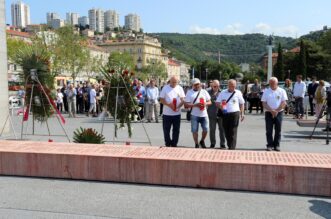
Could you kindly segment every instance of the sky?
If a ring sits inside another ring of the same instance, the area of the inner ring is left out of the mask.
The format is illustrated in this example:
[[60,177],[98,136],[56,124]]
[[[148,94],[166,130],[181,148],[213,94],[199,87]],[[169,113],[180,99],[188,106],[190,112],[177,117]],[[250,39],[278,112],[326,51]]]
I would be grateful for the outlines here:
[[[57,12],[64,20],[66,12],[74,12],[78,13],[82,16],[87,16],[90,8],[100,8],[104,10],[116,10],[120,15],[120,24],[124,25],[124,16],[129,13],[136,13],[140,15],[143,29],[146,33],[167,32],[191,33],[226,34],[236,34],[257,33],[272,34],[281,36],[296,37],[309,33],[311,31],[322,29],[324,25],[331,26],[331,0],[279,0],[275,1],[253,0],[170,0],[163,1],[151,0],[52,0],[24,0],[22,1],[30,6],[31,18],[31,23],[46,23],[46,12]],[[6,0],[6,10],[7,23],[11,23],[10,6],[13,0]]]

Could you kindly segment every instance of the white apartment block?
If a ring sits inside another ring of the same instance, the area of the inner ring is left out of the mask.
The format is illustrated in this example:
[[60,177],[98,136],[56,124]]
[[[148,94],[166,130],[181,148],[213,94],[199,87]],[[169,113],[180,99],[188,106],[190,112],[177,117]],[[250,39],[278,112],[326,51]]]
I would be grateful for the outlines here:
[[104,15],[105,29],[109,29],[108,28],[111,30],[115,30],[113,29],[119,27],[119,15],[116,11],[112,10],[107,10],[109,11],[106,11]]
[[83,16],[78,18],[78,22],[79,26],[86,27],[84,26],[89,25],[89,18],[87,16]]
[[20,1],[19,2],[13,3],[11,5],[11,11],[12,21],[12,25],[15,26],[23,28],[30,24],[30,7],[26,4]]
[[101,32],[99,33],[104,33],[105,29],[104,18],[104,11],[100,9],[93,9],[89,10],[89,21],[90,29],[94,31]]
[[47,24],[48,26],[52,26],[52,23],[53,19],[60,19],[60,18],[59,14],[51,12],[49,12],[46,14]]
[[52,22],[51,27],[54,29],[59,29],[61,27],[65,26],[65,24],[64,20],[60,19],[53,19]]
[[66,22],[68,25],[72,25],[74,26],[79,24],[78,20],[79,18],[79,14],[77,13],[73,13],[70,12],[66,13]]
[[128,30],[133,30],[139,32],[141,28],[140,16],[136,14],[127,14],[129,15],[125,16],[125,28]]

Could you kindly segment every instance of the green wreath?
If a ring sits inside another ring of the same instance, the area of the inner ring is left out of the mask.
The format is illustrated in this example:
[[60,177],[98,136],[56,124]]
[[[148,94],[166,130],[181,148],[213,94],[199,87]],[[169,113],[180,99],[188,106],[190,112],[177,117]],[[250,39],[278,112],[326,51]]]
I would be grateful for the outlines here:
[[[21,81],[25,82],[26,98],[25,102],[27,106],[27,110],[31,110],[34,119],[41,122],[46,122],[47,120],[54,112],[52,105],[54,104],[53,100],[54,96],[51,91],[54,87],[55,75],[51,75],[51,70],[50,53],[44,48],[31,45],[26,45],[21,49],[17,52],[15,60],[23,69],[23,71],[20,75]],[[30,77],[32,69],[35,69],[39,80],[42,87],[35,81]],[[49,103],[48,98],[50,98],[52,103]],[[31,93],[33,88],[33,94]],[[31,107],[29,105],[31,101]]]
[[[128,134],[131,139],[132,135],[132,128],[131,123],[134,114],[138,108],[137,99],[136,101],[135,92],[132,85],[134,73],[126,69],[124,69],[119,66],[111,66],[109,65],[102,69],[102,73],[104,77],[103,84],[105,85],[104,90],[104,101],[107,105],[107,109],[111,114],[111,115],[115,116],[116,106],[116,100],[117,102],[117,119],[119,123],[119,127],[115,124],[115,137],[117,137],[117,132],[118,128],[124,128],[126,124],[128,129]],[[117,86],[118,88],[118,97],[117,94]]]

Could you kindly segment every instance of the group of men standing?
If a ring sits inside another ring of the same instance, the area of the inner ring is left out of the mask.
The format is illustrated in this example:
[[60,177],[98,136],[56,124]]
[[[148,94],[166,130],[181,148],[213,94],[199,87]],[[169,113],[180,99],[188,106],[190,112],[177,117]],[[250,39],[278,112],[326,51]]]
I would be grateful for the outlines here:
[[[219,81],[215,80],[211,83],[211,87],[208,90],[202,89],[200,79],[192,79],[192,87],[185,96],[183,88],[178,85],[178,78],[172,77],[167,85],[163,87],[160,96],[160,102],[164,105],[163,118],[163,129],[165,142],[165,146],[170,147],[177,147],[180,132],[181,114],[181,107],[184,105],[189,108],[191,125],[191,130],[196,148],[206,148],[205,140],[209,131],[210,135],[211,148],[215,148],[216,144],[216,138],[215,136],[217,125],[219,130],[220,144],[220,149],[226,149],[226,143],[229,150],[235,150],[237,142],[237,135],[239,123],[244,121],[244,107],[245,101],[242,92],[236,89],[236,80],[229,80],[227,89],[221,91]],[[267,147],[267,151],[280,151],[281,129],[283,117],[283,112],[286,105],[287,97],[285,90],[279,87],[277,78],[270,78],[270,88],[266,89],[261,99],[265,112]],[[201,125],[202,131],[200,141],[198,132]],[[170,132],[172,127],[172,137]],[[273,136],[273,130],[275,130],[275,134]]]

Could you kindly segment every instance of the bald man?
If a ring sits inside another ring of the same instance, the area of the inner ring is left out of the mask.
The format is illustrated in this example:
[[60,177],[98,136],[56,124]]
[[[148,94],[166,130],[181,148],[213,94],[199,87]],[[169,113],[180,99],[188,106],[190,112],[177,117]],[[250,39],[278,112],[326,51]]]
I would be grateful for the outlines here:
[[[169,84],[164,86],[160,94],[160,102],[164,105],[163,112],[163,129],[165,144],[166,147],[177,147],[180,132],[181,112],[181,108],[184,104],[185,93],[182,87],[178,85],[179,81],[177,77],[171,77]],[[170,131],[172,127],[172,137],[170,137]]]
[[[286,102],[288,99],[286,91],[278,86],[278,80],[275,76],[269,79],[269,87],[271,88],[266,89],[263,95],[261,100],[263,104],[265,111],[266,132],[267,144],[267,151],[271,151],[274,150],[279,152],[280,150],[281,131],[283,116],[283,112],[286,106]],[[275,129],[275,133],[273,138],[273,129]]]

